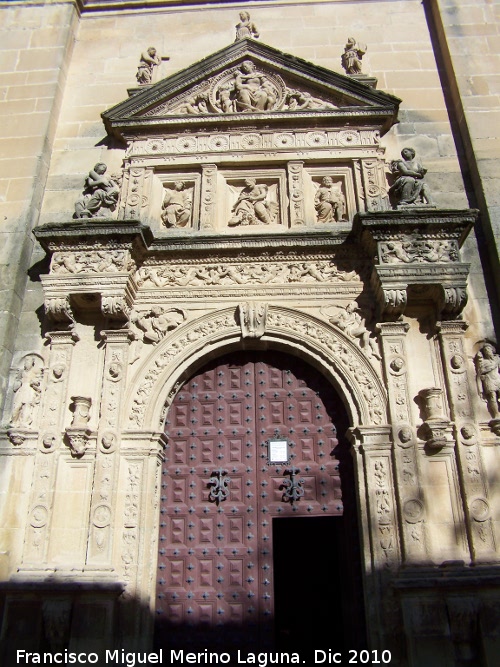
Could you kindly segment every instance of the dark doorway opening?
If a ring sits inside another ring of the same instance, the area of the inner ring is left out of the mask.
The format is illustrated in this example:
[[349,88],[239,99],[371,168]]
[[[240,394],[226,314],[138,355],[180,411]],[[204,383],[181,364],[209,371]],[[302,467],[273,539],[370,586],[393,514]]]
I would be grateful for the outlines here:
[[327,516],[323,517],[307,517],[273,518],[273,529],[275,602],[275,627],[276,645],[280,650],[329,649],[341,650],[344,640],[344,612],[342,604],[343,597],[341,539],[343,516]]

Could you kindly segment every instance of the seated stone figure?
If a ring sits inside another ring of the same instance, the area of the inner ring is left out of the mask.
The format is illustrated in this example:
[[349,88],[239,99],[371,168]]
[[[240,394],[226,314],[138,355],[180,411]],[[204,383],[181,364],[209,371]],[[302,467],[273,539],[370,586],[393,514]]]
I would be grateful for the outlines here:
[[74,218],[106,217],[108,213],[114,211],[118,201],[119,191],[119,187],[116,181],[105,175],[107,167],[104,163],[97,163],[91,171],[85,181],[85,189],[75,204],[75,209]]
[[233,216],[228,223],[229,226],[264,224],[270,224],[274,222],[277,212],[277,207],[276,203],[267,201],[268,189],[267,185],[263,184],[257,184],[256,179],[252,178],[247,178],[244,182],[245,186],[240,193],[237,200],[232,209]]
[[425,175],[427,171],[415,157],[415,152],[413,148],[404,148],[401,152],[402,160],[396,160],[392,161],[390,166],[391,172],[397,176],[396,180],[389,189],[389,196],[395,209],[399,206],[425,204],[430,205],[434,205],[428,186],[424,180]]
[[314,203],[317,215],[317,221],[320,223],[327,223],[345,220],[345,198],[341,191],[339,184],[334,184],[333,179],[326,175],[322,180],[321,184],[316,193]]

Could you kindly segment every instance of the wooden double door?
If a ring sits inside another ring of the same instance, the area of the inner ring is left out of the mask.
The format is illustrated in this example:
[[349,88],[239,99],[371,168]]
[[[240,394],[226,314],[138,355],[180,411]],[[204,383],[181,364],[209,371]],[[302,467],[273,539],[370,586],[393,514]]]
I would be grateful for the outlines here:
[[[355,597],[360,598],[359,592],[349,588],[356,579],[356,541],[355,512],[348,506],[349,526],[343,511],[346,497],[353,506],[353,477],[347,447],[337,440],[337,426],[342,434],[347,426],[344,408],[322,374],[299,359],[279,353],[242,352],[216,359],[184,384],[169,409],[166,425],[167,447],[162,472],[156,610],[156,645],[165,648],[212,647],[221,651],[233,647],[252,650],[314,643],[317,648],[332,638],[332,622],[341,637]],[[270,441],[278,442],[278,449],[287,450],[289,459],[281,464],[270,461]]]

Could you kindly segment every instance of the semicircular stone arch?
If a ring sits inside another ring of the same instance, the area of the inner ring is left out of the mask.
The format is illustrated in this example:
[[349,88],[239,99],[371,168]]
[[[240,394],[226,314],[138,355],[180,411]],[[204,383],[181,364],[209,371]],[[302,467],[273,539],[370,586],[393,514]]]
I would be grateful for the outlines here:
[[[301,357],[316,367],[331,381],[344,401],[352,426],[375,425],[387,424],[387,396],[380,376],[356,343],[339,330],[312,316],[296,310],[270,305],[268,312],[265,333],[260,339],[249,339],[256,349],[278,349]],[[171,402],[177,391],[190,374],[208,360],[230,351],[242,348],[242,335],[235,308],[232,307],[207,314],[180,327],[171,335],[154,348],[131,384],[126,403],[129,417],[127,430],[148,430],[157,431],[162,428],[165,417],[165,409]]]

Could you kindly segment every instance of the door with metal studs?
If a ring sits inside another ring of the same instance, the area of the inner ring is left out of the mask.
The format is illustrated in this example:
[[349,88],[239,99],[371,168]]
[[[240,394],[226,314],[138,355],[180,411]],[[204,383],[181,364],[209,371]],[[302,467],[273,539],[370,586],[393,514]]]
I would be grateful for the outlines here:
[[230,646],[272,647],[274,640],[273,521],[281,517],[340,516],[343,512],[337,446],[335,393],[322,375],[299,359],[279,353],[243,352],[220,358],[201,370],[180,389],[169,409],[166,425],[167,444],[162,472],[159,547],[156,598],[157,644],[174,647],[196,646],[222,648]]

